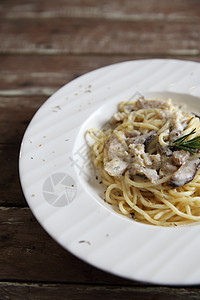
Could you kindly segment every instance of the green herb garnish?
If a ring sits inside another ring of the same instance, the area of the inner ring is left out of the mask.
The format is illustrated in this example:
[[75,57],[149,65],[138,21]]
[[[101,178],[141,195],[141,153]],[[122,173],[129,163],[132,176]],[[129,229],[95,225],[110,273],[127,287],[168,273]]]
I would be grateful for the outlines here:
[[190,133],[183,136],[184,137],[179,138],[172,142],[169,146],[172,150],[176,150],[178,149],[188,151],[192,153],[195,153],[196,151],[196,149],[200,149],[200,136],[198,136],[192,139],[188,140],[186,140],[189,136],[197,132],[195,127]]

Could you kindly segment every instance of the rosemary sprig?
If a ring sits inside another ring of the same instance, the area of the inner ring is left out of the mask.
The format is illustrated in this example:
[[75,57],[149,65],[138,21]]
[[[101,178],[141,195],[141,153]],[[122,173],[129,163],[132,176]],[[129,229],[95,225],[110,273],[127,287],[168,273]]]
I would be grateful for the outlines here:
[[175,150],[179,149],[191,152],[191,153],[195,153],[197,149],[200,149],[200,136],[198,136],[192,139],[188,140],[186,140],[189,136],[197,132],[195,127],[190,133],[183,136],[184,137],[179,138],[172,142],[169,146],[172,150]]

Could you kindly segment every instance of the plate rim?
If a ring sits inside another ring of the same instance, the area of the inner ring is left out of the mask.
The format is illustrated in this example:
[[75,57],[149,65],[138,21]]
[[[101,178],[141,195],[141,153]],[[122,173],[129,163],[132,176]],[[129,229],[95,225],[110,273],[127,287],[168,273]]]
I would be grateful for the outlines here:
[[[198,62],[184,60],[176,59],[157,59],[153,58],[155,59],[151,59],[133,60],[120,62],[116,63],[96,69],[84,74],[77,78],[64,85],[60,88],[43,103],[36,112],[32,118],[28,126],[25,131],[24,136],[23,136],[20,148],[19,161],[19,175],[20,181],[25,198],[28,205],[36,219],[39,223],[51,237],[65,249],[80,259],[94,266],[99,269],[103,270],[111,274],[113,274],[117,276],[123,277],[130,280],[134,280],[143,282],[147,282],[155,284],[165,284],[163,281],[159,282],[158,281],[144,280],[136,278],[122,275],[101,267],[99,264],[95,265],[95,263],[91,263],[86,259],[83,258],[76,254],[69,248],[65,246],[58,240],[56,238],[49,229],[45,226],[44,225],[38,216],[37,212],[31,206],[29,197],[26,192],[26,188],[22,179],[23,167],[21,161],[21,154],[23,150],[23,145],[26,139],[26,135],[29,129],[32,125],[32,121],[38,113],[38,112],[45,108],[44,104],[45,106],[48,103],[56,101],[56,97],[65,90],[66,86],[70,84],[72,85],[89,74],[91,75],[100,70],[105,70],[116,66],[117,67],[123,64],[136,63],[134,62],[161,61],[166,61],[170,62],[174,61],[182,63],[186,63],[196,64],[200,65]],[[195,282],[187,283],[178,283],[180,285],[189,285],[200,284],[200,279],[199,282],[193,283]],[[177,283],[170,283],[169,282],[166,284],[171,285],[177,285]]]

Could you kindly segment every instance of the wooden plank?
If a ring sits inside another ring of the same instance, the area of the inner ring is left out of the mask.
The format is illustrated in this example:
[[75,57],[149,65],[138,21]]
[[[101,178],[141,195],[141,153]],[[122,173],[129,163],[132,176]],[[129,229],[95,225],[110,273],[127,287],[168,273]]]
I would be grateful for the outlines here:
[[[7,145],[19,145],[21,141],[24,132],[31,119],[36,111],[42,104],[46,99],[48,97],[0,97],[0,106],[1,112],[0,117],[0,121],[2,132],[0,139],[0,143],[2,146]],[[3,151],[3,148],[0,149]]]
[[[161,293],[160,295],[171,297],[176,296],[187,296],[191,294],[184,289],[160,289],[155,287],[151,289],[145,288],[141,288],[145,284],[139,282],[131,281],[112,275],[97,269],[85,263],[72,255],[57,244],[54,240],[49,237],[37,222],[28,208],[10,208],[0,207],[0,223],[1,227],[0,240],[0,265],[4,267],[0,267],[0,281],[8,282],[8,284],[4,283],[0,283],[0,296],[4,288],[8,294],[16,287],[18,293],[26,292],[25,287],[33,288],[32,292],[41,286],[43,291],[46,288],[50,289],[63,286],[70,289],[70,284],[73,284],[74,289],[78,291],[81,283],[87,284],[87,287],[93,285],[90,290],[91,295],[95,295],[91,292],[99,289],[99,293],[108,293],[110,289],[117,290],[120,296],[120,291],[131,295],[135,292],[141,294],[143,292],[146,297],[149,296],[147,292],[153,293],[157,292]],[[191,289],[193,295],[200,295],[200,290],[196,289]],[[120,285],[121,287],[104,287],[104,285]],[[51,285],[43,285],[42,282],[51,282],[55,284]],[[12,284],[16,281],[26,283],[24,284]],[[28,284],[27,281],[39,283],[37,284]],[[60,282],[63,285],[55,285]]]
[[0,53],[8,53],[29,54],[33,53],[42,54],[97,54],[105,54],[109,55],[124,54],[128,55],[138,54],[142,55],[147,54],[184,55],[199,55],[200,51],[200,42],[199,44],[200,28],[199,23],[181,22],[168,23],[164,21],[152,22],[142,22],[106,20],[103,22],[98,19],[71,19],[57,18],[51,22],[47,19],[33,19],[0,20],[0,37],[1,41],[0,46]]
[[25,281],[27,280],[40,282],[44,281],[53,282],[77,283],[98,284],[102,284],[106,283],[113,284],[124,284],[133,285],[137,282],[126,280],[99,270],[87,264],[75,257],[55,242],[42,228],[38,223],[28,208],[16,208],[0,207],[0,223],[1,227],[0,238],[0,265],[4,267],[0,267],[0,281],[7,281],[14,280]]
[[200,289],[192,288],[162,287],[155,286],[145,287],[123,286],[109,286],[87,285],[87,286],[79,284],[75,285],[65,284],[57,284],[27,283],[12,283],[6,282],[4,283],[0,283],[0,293],[1,299],[10,299],[19,300],[23,299],[30,300],[36,299],[45,300],[53,299],[60,300],[67,299],[74,300],[72,299],[91,300],[111,299],[142,300],[150,300],[154,299],[171,300],[196,300],[200,298]]
[[46,55],[42,56],[32,55],[28,56],[4,55],[0,55],[0,62],[1,67],[0,74],[0,95],[5,96],[22,95],[50,95],[61,86],[83,74],[100,67],[117,62],[131,59],[134,57],[119,57],[85,56],[71,56],[73,55],[65,56],[50,56]]
[[[0,104],[5,108],[5,115],[6,113],[6,106],[12,108],[12,104],[21,105],[19,96],[26,97],[26,101],[29,100],[30,106],[34,105],[36,99],[31,98],[34,96],[43,96],[47,98],[49,96],[60,87],[77,77],[95,69],[115,63],[131,60],[151,58],[155,58],[154,55],[147,56],[141,55],[137,56],[133,55],[122,56],[118,55],[113,55],[109,56],[103,55],[95,56],[97,55],[86,56],[82,55],[78,56],[74,55],[50,56],[46,55],[42,56],[34,55],[23,56],[19,55],[0,55],[0,63],[1,67],[0,74],[0,96],[2,96]],[[186,56],[171,56],[164,56],[164,58],[175,58],[200,62],[200,57]],[[13,100],[13,104],[3,96],[18,96],[18,99]],[[156,55],[156,58],[163,58],[162,56]],[[8,115],[4,118],[7,119]]]
[[55,1],[41,0],[36,0],[33,2],[29,2],[26,0],[11,1],[13,0],[1,0],[1,7],[0,16],[4,18],[14,19],[21,18],[91,18],[127,20],[137,20],[135,21],[147,20],[151,21],[160,20],[170,21],[179,20],[183,21],[188,20],[193,20],[191,21],[199,20],[200,14],[200,10],[198,8],[199,4],[199,0],[159,0],[161,1],[153,0],[149,0],[131,1],[127,0],[121,1],[122,0],[111,1],[105,0],[101,1],[93,0],[84,0],[84,2],[79,0],[59,0]]
[[0,159],[1,170],[0,191],[0,205],[25,205],[25,201],[21,190],[18,175],[18,163],[19,151],[22,138],[26,128],[32,117],[41,104],[46,100],[46,97],[25,97],[20,98],[10,97],[0,97],[0,125],[2,133],[0,139],[0,150],[1,154]]
[[19,151],[20,145],[6,144],[0,144],[0,148],[1,156],[0,161],[1,169],[0,192],[0,205],[11,206],[22,206],[22,207],[27,205],[23,194],[22,191],[18,175],[19,171],[18,170],[18,165]]

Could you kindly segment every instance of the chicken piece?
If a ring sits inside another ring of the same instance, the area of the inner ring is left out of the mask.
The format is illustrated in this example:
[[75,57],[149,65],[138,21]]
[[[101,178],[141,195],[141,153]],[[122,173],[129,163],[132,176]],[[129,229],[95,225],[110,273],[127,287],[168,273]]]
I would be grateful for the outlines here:
[[172,155],[172,157],[173,161],[176,166],[180,166],[185,163],[188,159],[190,155],[191,154],[187,151],[182,150],[178,151],[174,151]]
[[145,152],[144,153],[145,148],[143,144],[131,144],[129,145],[130,153],[132,156],[140,156],[144,154]]
[[131,131],[126,131],[125,133],[126,137],[135,137],[141,135],[140,131],[136,130],[129,130]]
[[157,169],[159,169],[161,162],[160,156],[159,154],[155,155],[149,155],[151,154],[145,152],[145,148],[144,144],[132,144],[130,145],[129,146],[131,155],[133,156],[131,161],[128,167],[130,175],[143,175],[152,182],[154,182],[154,183],[159,179],[159,175],[157,173]]
[[173,129],[170,132],[169,136],[169,140],[172,142],[181,137],[182,135],[183,130],[187,127],[188,123],[193,116],[190,113],[185,121],[184,116],[182,112],[179,111],[174,113],[171,119],[170,126]]
[[139,98],[136,102],[136,109],[148,109],[152,108],[169,109],[170,107],[170,106],[168,102],[156,100],[147,100],[143,98]]
[[152,164],[151,159],[150,161],[149,154],[147,153],[145,153],[145,148],[143,144],[133,144],[129,145],[130,150],[130,154],[135,157],[131,160],[137,162],[138,164],[142,166],[148,166]]
[[112,160],[114,158],[119,155],[122,156],[122,153],[126,152],[125,151],[125,149],[118,139],[115,135],[112,135],[108,141],[106,143],[106,148],[108,152],[108,160]]
[[106,163],[105,162],[105,167],[104,167],[108,174],[112,176],[121,176],[125,171],[127,169],[128,163],[118,158],[115,158],[110,161]]
[[111,116],[110,124],[115,125],[120,122],[121,122],[125,119],[126,115],[124,112],[119,112],[114,114],[113,114],[112,118]]
[[160,145],[159,143],[158,148],[159,153],[160,151],[161,156],[167,156],[167,157],[171,156],[173,152],[172,153],[172,149],[171,151],[168,146]]
[[153,183],[156,183],[159,178],[159,176],[156,170],[154,169],[142,167],[138,164],[133,163],[129,165],[129,173],[131,176],[138,175],[143,175]]
[[134,162],[142,166],[147,167],[152,166],[150,167],[157,170],[160,168],[161,164],[161,158],[160,154],[155,154],[150,155],[150,154],[145,152],[145,147],[143,144],[139,144],[135,145],[136,144],[132,144],[128,146],[131,150],[130,149],[130,154],[135,157],[133,159],[132,157],[132,162]]
[[152,154],[154,155],[149,155],[150,161],[151,159],[152,168],[156,170],[159,170],[161,166],[161,158],[160,154],[154,154],[156,155]]
[[164,161],[162,162],[162,166],[161,168],[163,172],[167,175],[168,173],[168,175],[173,173],[178,169],[177,166],[176,166],[170,161]]

